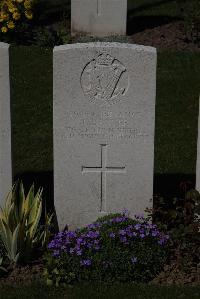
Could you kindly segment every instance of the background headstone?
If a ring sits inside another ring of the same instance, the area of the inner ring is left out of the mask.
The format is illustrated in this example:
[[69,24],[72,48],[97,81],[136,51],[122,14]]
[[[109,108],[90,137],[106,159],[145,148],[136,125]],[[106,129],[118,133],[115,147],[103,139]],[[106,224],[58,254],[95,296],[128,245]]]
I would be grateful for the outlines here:
[[124,35],[126,34],[127,12],[127,0],[71,0],[71,33],[74,35],[78,33],[86,34],[96,36]]
[[4,201],[5,197],[10,190],[12,186],[12,176],[11,155],[11,127],[10,104],[10,92],[9,69],[9,45],[4,43],[0,43],[0,206]]
[[196,170],[196,191],[197,189],[200,193],[200,97],[199,100],[199,112],[198,127],[198,132],[197,147],[197,155]]
[[155,48],[127,44],[113,43],[89,43],[60,46],[54,48],[54,114],[53,118],[54,124],[54,200],[59,224],[61,229],[67,224],[72,228],[85,225],[95,220],[100,216],[112,212],[122,212],[124,208],[129,210],[132,216],[138,213],[144,212],[145,208],[151,206],[150,200],[153,194],[154,135],[156,80],[156,52]]

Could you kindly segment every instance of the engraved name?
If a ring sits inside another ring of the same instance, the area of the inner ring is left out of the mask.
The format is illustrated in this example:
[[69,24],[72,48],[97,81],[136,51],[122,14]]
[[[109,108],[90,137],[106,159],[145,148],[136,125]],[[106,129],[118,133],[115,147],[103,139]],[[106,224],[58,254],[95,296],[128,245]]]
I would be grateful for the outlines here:
[[75,137],[90,139],[97,139],[99,138],[109,140],[115,140],[126,141],[130,142],[137,138],[144,138],[150,135],[144,128],[139,128],[140,118],[144,118],[143,112],[120,111],[116,112],[110,111],[93,112],[85,111],[68,111],[66,116],[65,131],[65,138],[77,138]]

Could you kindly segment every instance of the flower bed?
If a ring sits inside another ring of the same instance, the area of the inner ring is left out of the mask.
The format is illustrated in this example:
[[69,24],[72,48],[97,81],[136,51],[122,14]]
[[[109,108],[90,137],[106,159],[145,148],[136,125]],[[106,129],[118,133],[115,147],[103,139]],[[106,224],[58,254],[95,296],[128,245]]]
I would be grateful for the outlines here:
[[69,284],[79,281],[89,280],[106,281],[124,281],[148,282],[161,271],[166,261],[169,236],[161,232],[156,225],[149,223],[144,218],[138,217],[134,220],[123,214],[104,216],[95,222],[82,229],[74,231],[64,231],[54,236],[48,247],[49,251],[46,257],[46,276],[48,284],[54,284],[58,285]]

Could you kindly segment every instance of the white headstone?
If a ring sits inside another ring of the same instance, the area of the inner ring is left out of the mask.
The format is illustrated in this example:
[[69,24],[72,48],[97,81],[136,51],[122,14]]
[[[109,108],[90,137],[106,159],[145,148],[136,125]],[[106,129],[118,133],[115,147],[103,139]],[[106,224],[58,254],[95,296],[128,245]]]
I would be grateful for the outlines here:
[[10,92],[9,69],[9,45],[4,43],[0,43],[0,206],[4,201],[5,197],[10,190],[12,186],[12,182],[11,151],[11,127],[10,104]]
[[96,36],[124,35],[126,35],[127,11],[127,0],[71,0],[71,29],[72,35],[78,34],[86,34]]
[[200,193],[200,97],[199,100],[199,112],[198,127],[198,133],[197,148],[197,155],[196,170],[196,191],[197,189]]
[[156,52],[154,48],[128,44],[110,43],[90,43],[59,46],[54,49],[54,113],[53,117],[54,125],[54,197],[58,220],[61,230],[67,224],[72,228],[82,226],[95,220],[100,216],[109,213],[121,212],[125,209],[129,210],[132,216],[138,213],[144,212],[145,208],[151,206],[150,200],[153,194],[154,137],[155,104],[156,86]]

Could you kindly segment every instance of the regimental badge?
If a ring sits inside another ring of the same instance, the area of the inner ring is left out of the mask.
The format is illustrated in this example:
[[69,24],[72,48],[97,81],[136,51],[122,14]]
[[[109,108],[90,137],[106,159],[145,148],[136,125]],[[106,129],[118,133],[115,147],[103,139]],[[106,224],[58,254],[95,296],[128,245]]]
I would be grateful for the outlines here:
[[114,104],[123,98],[126,93],[128,89],[129,80],[128,77],[128,73],[124,65],[118,60],[113,57],[107,53],[100,53],[97,57],[88,63],[83,70],[81,77],[81,84],[83,91],[85,95],[91,102],[96,103],[100,105],[110,105]]

